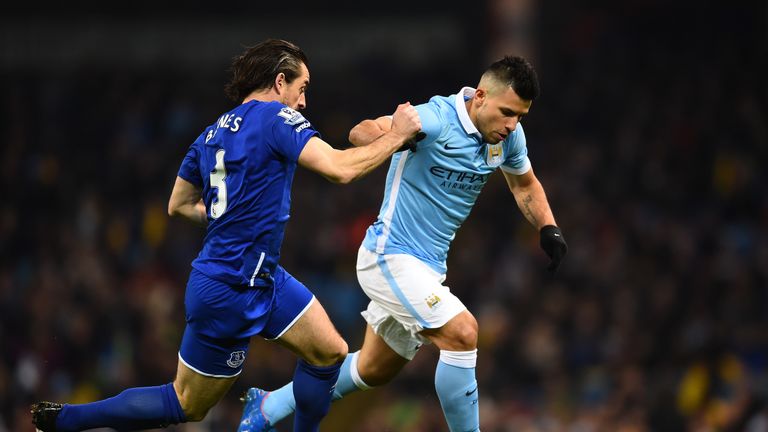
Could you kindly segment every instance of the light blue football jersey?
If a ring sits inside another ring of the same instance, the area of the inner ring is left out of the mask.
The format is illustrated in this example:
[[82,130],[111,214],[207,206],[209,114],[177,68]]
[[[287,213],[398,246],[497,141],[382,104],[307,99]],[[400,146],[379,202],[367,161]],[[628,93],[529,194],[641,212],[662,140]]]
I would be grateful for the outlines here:
[[523,174],[530,170],[531,165],[527,155],[526,138],[521,124],[503,141],[495,145],[484,143],[479,132],[468,116],[465,101],[474,95],[476,89],[465,87],[455,95],[432,97],[428,103],[416,106],[426,138],[418,143],[417,152],[404,151],[393,154],[386,181],[383,201],[377,220],[368,228],[363,244],[365,248],[380,254],[409,254],[418,258],[442,274],[446,272],[447,253],[457,230],[468,216],[490,174],[500,167],[505,171],[515,174]]

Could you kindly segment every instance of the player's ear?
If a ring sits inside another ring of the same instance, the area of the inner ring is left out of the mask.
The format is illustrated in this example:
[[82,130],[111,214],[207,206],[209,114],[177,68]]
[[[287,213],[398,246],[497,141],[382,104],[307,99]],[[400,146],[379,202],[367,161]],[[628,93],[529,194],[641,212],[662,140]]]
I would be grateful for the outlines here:
[[474,97],[476,105],[479,107],[483,105],[488,94],[486,90],[482,88],[477,88]]
[[281,94],[283,88],[286,83],[286,79],[285,75],[282,71],[281,73],[277,74],[275,78],[274,85],[275,89],[278,94]]

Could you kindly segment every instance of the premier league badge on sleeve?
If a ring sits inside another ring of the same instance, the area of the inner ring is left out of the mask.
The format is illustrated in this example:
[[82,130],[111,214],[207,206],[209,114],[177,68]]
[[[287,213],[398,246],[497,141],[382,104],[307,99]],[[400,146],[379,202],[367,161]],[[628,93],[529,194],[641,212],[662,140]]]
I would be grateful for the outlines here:
[[284,107],[277,115],[284,119],[284,123],[291,126],[295,126],[295,132],[300,132],[305,129],[311,126],[310,122],[306,120],[302,114],[297,111],[292,109],[288,107]]
[[284,119],[284,123],[293,126],[305,122],[306,120],[301,113],[288,107],[283,107],[277,115]]
[[501,165],[503,161],[503,141],[495,145],[487,144],[487,164],[492,167],[497,167]]

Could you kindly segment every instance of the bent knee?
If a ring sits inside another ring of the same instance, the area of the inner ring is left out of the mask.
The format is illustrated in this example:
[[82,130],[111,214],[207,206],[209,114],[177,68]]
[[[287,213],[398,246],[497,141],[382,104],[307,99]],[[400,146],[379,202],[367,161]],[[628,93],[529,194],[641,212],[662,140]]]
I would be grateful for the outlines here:
[[203,420],[207,414],[208,409],[204,411],[194,410],[190,411],[184,410],[187,422],[199,422]]
[[478,339],[478,333],[477,328],[463,328],[453,334],[453,345],[455,345],[457,349],[466,350],[472,350],[476,348]]
[[205,397],[201,398],[200,396],[200,390],[188,387],[185,387],[183,391],[176,390],[176,395],[180,406],[184,414],[185,422],[198,422],[203,420],[209,411],[219,398],[212,401]]
[[339,342],[336,344],[335,349],[333,349],[326,355],[324,360],[326,363],[326,365],[332,365],[338,363],[343,362],[348,354],[348,345],[345,340],[340,338]]
[[185,416],[186,422],[198,422],[203,420],[206,416],[210,408],[211,407],[203,407],[187,401],[179,399],[179,401]]
[[305,360],[309,363],[316,366],[330,366],[344,361],[348,353],[348,345],[340,336],[337,341],[322,349],[319,349],[307,358]]
[[442,349],[460,351],[466,351],[476,349],[478,340],[478,324],[475,317],[468,313],[457,316],[437,332],[437,337],[432,340]]

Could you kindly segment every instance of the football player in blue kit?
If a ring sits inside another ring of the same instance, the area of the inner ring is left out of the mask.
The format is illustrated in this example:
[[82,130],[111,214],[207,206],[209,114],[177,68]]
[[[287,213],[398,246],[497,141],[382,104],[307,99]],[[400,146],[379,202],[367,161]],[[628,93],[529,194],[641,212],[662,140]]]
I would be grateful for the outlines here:
[[[500,167],[522,214],[540,233],[540,245],[551,259],[548,269],[555,272],[567,250],[567,245],[552,213],[542,185],[534,174],[527,154],[526,137],[520,121],[528,112],[539,91],[538,77],[530,63],[521,57],[505,57],[491,65],[482,76],[476,90],[467,86],[452,96],[435,96],[427,103],[416,106],[425,138],[411,150],[394,153],[386,180],[383,202],[378,218],[368,229],[358,253],[357,274],[361,287],[371,301],[362,315],[368,323],[362,349],[346,357],[334,393],[334,401],[352,392],[388,383],[414,357],[421,345],[433,343],[441,352],[435,374],[435,387],[450,431],[479,431],[478,388],[476,378],[478,323],[464,304],[444,285],[448,250],[456,232],[469,214],[489,176]],[[293,397],[295,381],[271,393],[254,387],[248,390],[240,431],[266,431],[298,407]],[[385,135],[394,125],[391,115],[361,122],[350,132],[350,142],[364,147]]]
[[348,183],[367,174],[414,137],[420,128],[418,113],[409,103],[401,104],[394,113],[392,130],[365,147],[337,150],[325,142],[298,110],[305,108],[309,75],[306,56],[296,45],[282,40],[270,39],[247,49],[233,60],[227,95],[240,104],[204,130],[190,147],[180,167],[168,204],[168,213],[207,226],[202,250],[192,264],[185,295],[186,326],[178,355],[177,373],[173,382],[158,386],[127,389],[112,398],[85,404],[36,403],[32,407],[33,422],[39,430],[64,432],[109,427],[119,430],[148,429],[201,420],[226,393],[242,370],[251,336],[260,335],[288,348],[299,357],[294,375],[295,431],[316,431],[329,408],[331,395],[348,347],[333,325],[321,305],[306,287],[279,265],[280,249],[289,215],[291,185],[297,164],[338,183]]

